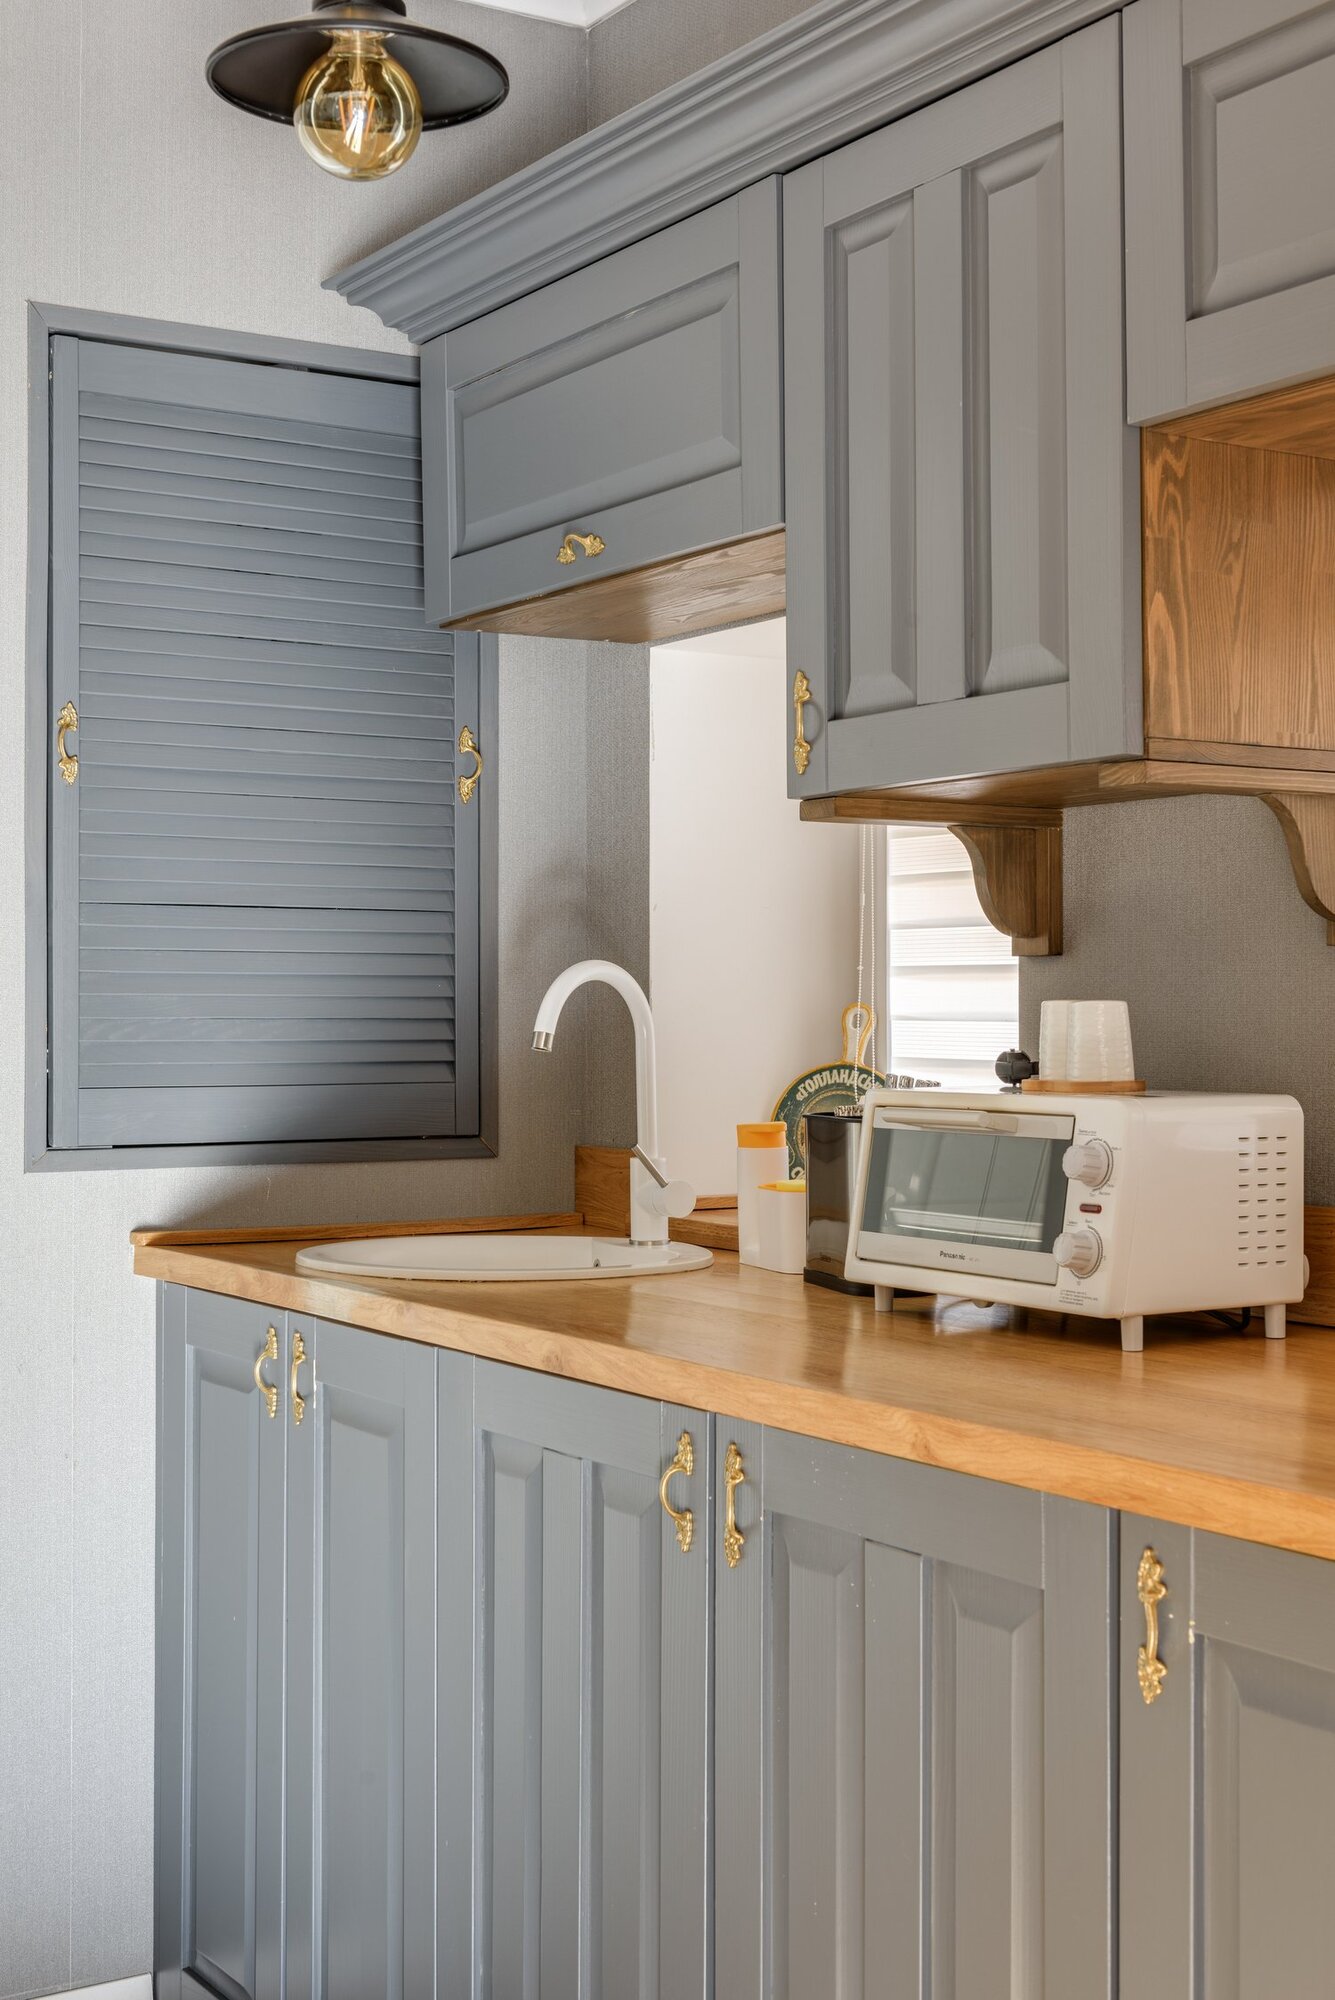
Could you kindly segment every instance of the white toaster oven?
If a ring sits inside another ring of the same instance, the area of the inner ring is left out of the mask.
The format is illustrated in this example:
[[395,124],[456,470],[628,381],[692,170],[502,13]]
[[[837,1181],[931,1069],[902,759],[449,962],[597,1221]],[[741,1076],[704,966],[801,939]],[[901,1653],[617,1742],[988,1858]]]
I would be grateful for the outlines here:
[[1287,1304],[1300,1301],[1307,1282],[1303,1246],[1303,1116],[1298,1102],[1287,1096],[1203,1094],[1075,1095],[876,1089],[866,1097],[845,1271],[848,1279],[875,1285],[878,1308],[888,1310],[894,1289],[938,1293],[1120,1320],[1124,1350],[1142,1348],[1145,1314],[1264,1307],[1266,1335],[1284,1336]]

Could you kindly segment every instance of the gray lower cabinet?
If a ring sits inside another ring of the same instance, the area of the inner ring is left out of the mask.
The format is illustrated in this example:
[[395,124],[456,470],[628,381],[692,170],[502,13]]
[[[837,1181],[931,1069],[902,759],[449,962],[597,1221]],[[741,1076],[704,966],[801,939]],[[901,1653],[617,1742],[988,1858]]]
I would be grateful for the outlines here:
[[434,1991],[435,1358],[430,1349],[170,1286],[162,1291],[160,1336],[156,1972],[159,1996],[219,1995],[224,2000],[412,2000]]
[[1108,2000],[1111,1993],[1113,1519],[1103,1510],[718,1418],[715,1487],[726,1495],[729,1450],[736,1449],[746,1481],[735,1489],[740,1548],[735,1568],[720,1564],[716,1589],[715,1848],[715,1991],[760,2000],[855,2000],[929,1993],[943,2000]]
[[[710,1827],[707,1798],[710,1707],[709,1594],[710,1590],[709,1421],[698,1413],[480,1361],[476,1367],[472,1449],[451,1486],[441,1599],[451,1604],[441,1685],[454,1686],[472,1652],[475,1698],[443,1720],[443,1762],[451,1773],[472,1765],[473,1791],[457,1785],[442,1842],[442,1896],[458,1912],[441,2000],[666,2000],[699,2000],[708,1983]],[[660,1480],[686,1437],[692,1468],[669,1481],[670,1503],[692,1515],[690,1535],[679,1536],[659,1500]],[[460,1950],[470,1879],[476,1987]],[[472,1870],[456,1867],[472,1825],[477,1845]],[[471,1603],[471,1645],[465,1649],[459,1629]]]
[[1125,50],[1128,414],[1137,423],[1264,390],[1291,380],[1335,371],[1335,219],[1330,198],[1335,152],[1335,4],[1293,0],[1137,0],[1123,14]]
[[789,789],[799,797],[1141,753],[1137,441],[1124,422],[1119,34],[1111,18],[787,175],[784,180],[784,336],[788,629],[789,691],[810,756],[794,740]]
[[[1121,1808],[1120,1912],[1122,1993],[1145,2000],[1312,2000],[1331,1991],[1335,1946],[1331,1869],[1335,1848],[1335,1565],[1128,1515],[1122,1531]],[[1138,1581],[1146,1550],[1162,1565],[1156,1654],[1165,1670],[1150,1704],[1142,1697],[1139,1652],[1147,1634]]]
[[770,179],[426,345],[422,353],[423,493],[428,617],[455,622],[525,600],[782,526],[778,181]]

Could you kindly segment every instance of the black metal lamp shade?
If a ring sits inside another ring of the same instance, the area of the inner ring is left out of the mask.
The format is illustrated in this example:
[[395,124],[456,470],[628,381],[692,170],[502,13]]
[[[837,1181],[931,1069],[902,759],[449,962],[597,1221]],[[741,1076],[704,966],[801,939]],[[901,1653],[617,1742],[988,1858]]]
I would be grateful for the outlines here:
[[405,0],[315,0],[316,13],[303,19],[270,24],[233,36],[213,50],[206,64],[206,78],[216,93],[245,112],[291,125],[297,90],[311,66],[329,51],[331,34],[341,29],[373,30],[383,37],[386,52],[410,74],[422,101],[422,130],[432,130],[473,119],[495,109],[508,94],[509,77],[500,62],[477,45],[406,20]]

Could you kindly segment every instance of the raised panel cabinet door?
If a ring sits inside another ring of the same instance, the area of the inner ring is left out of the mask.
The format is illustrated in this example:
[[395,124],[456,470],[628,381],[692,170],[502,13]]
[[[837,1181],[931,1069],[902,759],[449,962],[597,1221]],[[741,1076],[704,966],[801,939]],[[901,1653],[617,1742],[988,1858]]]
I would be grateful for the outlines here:
[[778,181],[770,179],[427,345],[422,360],[427,615],[442,623],[782,526]]
[[287,1754],[287,1994],[295,2000],[426,2000],[435,1992],[435,1352],[428,1346],[291,1315],[291,1358],[282,1401],[288,1435]]
[[[1327,1993],[1335,1960],[1335,1912],[1330,1879],[1335,1846],[1335,1564],[1136,1517],[1124,1516],[1121,1533],[1120,1917],[1122,1990],[1143,2000],[1270,2000]],[[1149,1591],[1158,1631],[1147,1676],[1141,1658],[1149,1636],[1143,1596]]]
[[715,1479],[724,1480],[729,1448],[741,1450],[747,1483],[738,1490],[743,1544],[735,1570],[718,1569],[715,1767],[717,1990],[771,2000],[1101,2000],[1111,2000],[1111,1744],[1112,1520],[1103,1510],[718,1418]]
[[206,1991],[227,2000],[279,2000],[282,1993],[282,1808],[284,1493],[285,1428],[269,1389],[279,1383],[286,1347],[284,1316],[258,1304],[164,1286],[159,1292],[157,1717],[156,1722],[155,1991],[174,1998]]
[[789,790],[804,797],[1141,752],[1136,442],[1123,417],[1119,30],[1109,19],[787,176],[784,183],[784,295],[789,691],[796,714]]
[[1335,370],[1335,215],[1328,195],[1335,176],[1335,4],[1296,0],[1137,0],[1122,15],[1125,50],[1128,417],[1145,422]]
[[[709,1461],[706,1419],[698,1413],[480,1361],[476,1370],[477,1674],[475,1921],[480,2000],[696,2000],[707,1990]],[[666,1496],[683,1521],[676,1525],[660,1503],[660,1481],[676,1461]]]

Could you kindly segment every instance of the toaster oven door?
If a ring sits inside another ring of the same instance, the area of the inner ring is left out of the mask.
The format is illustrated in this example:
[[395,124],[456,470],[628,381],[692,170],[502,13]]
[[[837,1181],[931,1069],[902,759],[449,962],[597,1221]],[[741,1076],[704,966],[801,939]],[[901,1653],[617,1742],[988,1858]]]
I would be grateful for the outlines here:
[[1064,1224],[1069,1184],[1061,1162],[1075,1130],[1072,1117],[1029,1113],[921,1113],[890,1108],[873,1113],[858,1238],[858,1257],[869,1261],[1024,1280],[1054,1287],[1059,1275],[1052,1249]]

